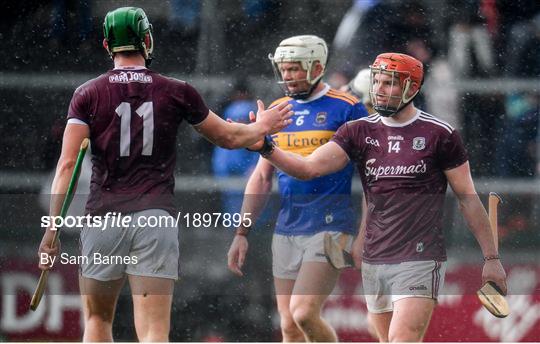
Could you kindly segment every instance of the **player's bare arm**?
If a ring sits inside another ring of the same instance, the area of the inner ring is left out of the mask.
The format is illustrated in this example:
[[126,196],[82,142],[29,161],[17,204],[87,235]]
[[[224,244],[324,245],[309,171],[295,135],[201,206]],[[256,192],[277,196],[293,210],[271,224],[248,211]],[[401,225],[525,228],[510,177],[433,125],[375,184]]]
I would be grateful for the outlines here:
[[[271,192],[274,168],[269,162],[261,158],[251,175],[247,183],[244,196],[241,213],[242,213],[242,218],[246,218],[244,214],[250,214],[249,218],[253,224],[260,215],[266,204]],[[244,226],[238,229],[228,252],[228,268],[234,273],[243,277],[242,269],[248,249],[248,245],[247,234],[250,228]]]
[[290,124],[292,120],[290,118],[293,114],[291,107],[287,102],[283,102],[272,108],[265,110],[263,102],[259,100],[257,101],[258,109],[257,116],[258,120],[250,124],[244,124],[225,121],[211,111],[205,120],[193,127],[198,131],[206,138],[215,144],[228,149],[235,149],[249,146],[257,142],[266,135],[275,133],[281,130]]
[[[471,231],[474,235],[480,246],[484,257],[489,257],[498,256],[498,252],[495,247],[488,216],[476,192],[470,172],[469,162],[465,162],[461,166],[445,171],[448,181],[459,201],[460,208],[464,216]],[[491,259],[485,261],[482,276],[482,285],[487,281],[494,281],[502,290],[506,294],[507,290],[506,281],[506,274],[502,265],[499,259]]]
[[[51,189],[51,198],[49,216],[56,216],[60,214],[60,210],[66,193],[68,188],[79,150],[80,145],[84,138],[89,137],[89,130],[87,125],[79,124],[68,124],[64,132],[61,155],[58,161],[54,178]],[[38,250],[38,254],[42,253],[46,253],[51,256],[57,256],[60,250],[60,244],[59,240],[56,246],[51,248],[50,244],[55,233],[51,228],[47,228],[45,232]],[[39,268],[43,270],[51,269],[49,265],[40,264]]]
[[273,165],[290,175],[301,180],[309,180],[336,172],[344,168],[349,161],[347,154],[337,143],[331,141],[316,149],[313,153],[306,157],[293,153],[284,151],[276,147],[271,155],[264,157]]

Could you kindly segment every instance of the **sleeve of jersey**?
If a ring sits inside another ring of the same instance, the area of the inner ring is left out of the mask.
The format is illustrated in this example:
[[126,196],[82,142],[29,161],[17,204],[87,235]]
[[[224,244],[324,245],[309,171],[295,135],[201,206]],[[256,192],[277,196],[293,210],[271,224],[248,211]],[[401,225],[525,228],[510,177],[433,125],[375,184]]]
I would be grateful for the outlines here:
[[195,88],[190,85],[186,83],[183,90],[184,94],[184,118],[192,125],[196,125],[202,122],[208,116],[209,110],[204,101],[199,93]]
[[69,106],[68,115],[68,120],[73,119],[81,121],[89,125],[90,123],[89,117],[91,112],[88,105],[89,103],[89,97],[88,90],[82,87],[80,87],[75,90]]
[[440,165],[443,170],[448,170],[460,166],[468,160],[468,156],[466,150],[459,134],[455,129],[451,134],[443,139],[440,145],[439,153],[439,157]]
[[355,120],[363,117],[367,117],[368,115],[367,109],[366,108],[363,103],[358,102],[358,103],[354,105],[352,109],[350,118],[347,120]]
[[337,143],[347,154],[350,160],[354,160],[355,156],[355,151],[353,143],[353,139],[350,134],[349,126],[346,122],[338,128],[338,129],[334,134],[330,141]]

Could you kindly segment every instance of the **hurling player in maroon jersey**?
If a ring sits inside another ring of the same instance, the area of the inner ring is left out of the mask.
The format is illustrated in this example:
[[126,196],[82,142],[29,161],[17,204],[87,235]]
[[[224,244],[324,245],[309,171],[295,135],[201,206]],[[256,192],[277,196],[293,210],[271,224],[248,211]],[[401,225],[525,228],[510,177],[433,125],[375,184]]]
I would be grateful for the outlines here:
[[495,247],[487,214],[475,190],[465,149],[458,133],[447,123],[414,107],[413,100],[420,90],[423,79],[423,64],[413,57],[398,53],[386,53],[378,56],[372,65],[370,94],[376,113],[366,118],[348,122],[339,128],[332,140],[305,157],[281,150],[268,140],[253,145],[250,149],[256,149],[277,168],[300,179],[310,179],[338,171],[350,161],[357,163],[367,203],[366,221],[353,245],[353,256],[357,267],[362,267],[363,284],[370,320],[381,341],[421,341],[429,323],[439,291],[443,284],[446,265],[446,252],[442,228],[444,198],[448,183],[457,197],[462,212],[481,249],[484,259],[482,282],[493,281],[506,293],[506,275]]
[[[75,91],[68,112],[68,123],[65,129],[61,154],[52,186],[52,194],[61,197],[52,197],[50,215],[57,216],[69,183],[80,145],[84,138],[91,138],[93,170],[86,213],[95,217],[113,212],[132,216],[132,223],[125,227],[109,225],[105,228],[84,227],[81,232],[81,255],[80,274],[80,283],[85,323],[83,341],[112,341],[112,324],[118,295],[127,277],[133,294],[134,320],[139,341],[167,341],[170,327],[170,314],[174,281],[178,278],[178,228],[173,225],[150,228],[137,220],[154,216],[169,216],[173,212],[174,168],[176,160],[176,137],[179,124],[185,120],[207,139],[220,146],[231,149],[247,146],[261,140],[263,136],[279,131],[289,124],[292,113],[286,101],[265,112],[263,103],[259,102],[260,123],[248,124],[228,123],[209,110],[198,92],[186,82],[163,76],[147,68],[153,49],[152,28],[142,8],[124,7],[107,13],[104,23],[104,46],[114,62],[114,69],[82,85]],[[49,227],[45,232],[39,250],[40,254],[59,255],[59,246],[49,247],[55,232]],[[50,269],[53,264],[39,264],[42,270]],[[115,257],[113,263],[103,257]]]

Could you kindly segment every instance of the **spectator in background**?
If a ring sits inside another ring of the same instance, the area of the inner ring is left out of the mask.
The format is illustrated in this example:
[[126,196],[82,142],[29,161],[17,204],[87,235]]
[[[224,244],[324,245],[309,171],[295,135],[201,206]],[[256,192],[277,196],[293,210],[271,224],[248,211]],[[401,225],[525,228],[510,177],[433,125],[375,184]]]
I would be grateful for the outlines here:
[[495,72],[495,64],[492,38],[488,30],[485,17],[480,10],[480,1],[474,0],[456,0],[451,7],[453,10],[452,22],[449,33],[449,38],[448,57],[454,71],[459,75],[467,77],[470,76],[489,76]]
[[516,38],[517,45],[514,47],[512,43],[508,48],[509,52],[508,57],[508,65],[505,73],[507,76],[523,78],[540,78],[540,12],[531,20],[516,24],[512,30],[512,36]]
[[513,94],[506,97],[506,113],[504,126],[503,139],[504,144],[498,145],[497,155],[497,171],[499,176],[504,177],[534,177],[537,163],[538,133],[538,127],[540,116],[539,111],[540,97],[532,93]]
[[[472,79],[492,77],[498,72],[496,68],[493,37],[497,35],[498,29],[497,10],[492,2],[479,0],[455,0],[449,8],[449,13],[448,17],[450,21],[449,33],[448,60],[453,79]],[[487,145],[500,139],[501,121],[500,101],[493,93],[468,92],[466,93],[458,93],[458,110],[462,115],[463,131],[466,141],[470,143],[468,152],[471,160],[476,162],[472,170],[475,175],[492,176],[495,172],[495,151],[484,149]]]
[[[503,121],[503,136],[505,145],[498,145],[497,156],[497,175],[504,177],[534,177],[538,159],[538,129],[540,116],[539,111],[540,97],[533,92],[528,93],[518,93],[510,94],[506,97],[505,104],[506,111]],[[513,54],[508,54],[508,64],[505,74],[512,77],[525,78],[540,78],[540,13],[531,20],[517,23],[512,27],[512,35],[518,43],[513,51]]]
[[176,30],[185,36],[190,36],[194,35],[198,32],[201,7],[201,2],[198,0],[173,0],[170,2],[171,8],[169,22],[172,28]]
[[[229,150],[216,146],[213,152],[212,161],[212,167],[214,176],[218,178],[237,177],[246,177],[250,175],[258,160],[258,154],[244,149]],[[235,122],[245,123],[249,123],[248,115],[251,111],[255,112],[257,109],[256,101],[251,96],[244,82],[240,81],[236,87],[235,92],[230,103],[225,107],[223,115],[225,119]],[[240,212],[243,196],[243,191],[226,191],[222,193],[222,212],[231,214]]]
[[[497,6],[500,17],[499,19],[500,25],[500,33],[498,37],[498,50],[503,51],[505,54],[499,54],[499,60],[505,76],[531,77],[528,75],[517,75],[516,70],[522,65],[523,61],[519,59],[528,48],[524,47],[535,35],[536,27],[539,25],[534,23],[540,20],[539,14],[540,12],[540,2],[537,0],[497,0]],[[533,65],[529,65],[529,67],[534,67],[539,65],[536,61]]]
[[[342,87],[349,80],[353,78],[358,66],[368,66],[378,54],[387,51],[399,51],[413,56],[422,62],[426,70],[435,52],[432,40],[434,35],[426,14],[426,9],[420,1],[414,1],[399,2],[384,0],[364,1],[360,0],[355,2],[349,13],[356,8],[362,12],[356,31],[348,40],[343,39],[343,33],[346,22],[350,20],[350,16],[346,15],[343,19],[334,41],[339,43],[339,49],[334,56],[334,61],[330,67],[331,73],[329,81],[333,87]],[[416,103],[423,107],[423,100],[417,98]],[[363,18],[370,18],[364,21]]]
[[[69,37],[70,32],[76,32],[77,34],[76,40],[82,43],[86,42],[92,33],[93,27],[91,11],[91,6],[92,2],[90,0],[80,1],[54,0],[53,4],[51,17],[52,21],[51,26],[51,32],[52,44],[57,46],[65,44]],[[90,48],[90,44],[84,44],[83,48]]]

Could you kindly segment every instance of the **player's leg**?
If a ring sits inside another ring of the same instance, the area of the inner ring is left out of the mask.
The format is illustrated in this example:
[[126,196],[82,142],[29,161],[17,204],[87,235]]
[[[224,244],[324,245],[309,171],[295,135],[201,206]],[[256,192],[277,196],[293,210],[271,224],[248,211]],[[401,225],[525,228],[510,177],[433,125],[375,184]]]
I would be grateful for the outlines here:
[[394,310],[388,334],[389,341],[394,342],[421,342],[428,327],[435,304],[435,300],[433,299],[421,297],[407,297],[394,302]]
[[290,302],[295,280],[289,279],[274,278],[274,283],[276,291],[277,308],[280,316],[280,324],[283,342],[305,342],[306,339],[303,333],[294,321],[290,308]]
[[327,263],[319,262],[305,262],[302,265],[291,296],[290,307],[291,313],[295,322],[305,335],[308,341],[337,342],[337,337],[335,331],[321,316],[322,307],[328,296],[332,291],[339,275],[339,272]]
[[388,265],[379,265],[362,262],[362,271],[363,289],[365,294],[366,304],[368,312],[368,326],[371,330],[370,333],[375,335],[380,342],[388,342],[388,336],[390,324],[392,318],[393,312],[391,289],[384,277],[384,273]]
[[321,316],[321,311],[324,303],[334,288],[339,276],[339,271],[331,267],[324,256],[324,234],[329,233],[338,244],[343,248],[350,249],[352,242],[352,236],[338,232],[320,232],[311,236],[300,236],[296,237],[297,244],[301,246],[304,251],[301,265],[291,300],[291,312],[295,321],[304,333],[308,341],[327,341],[325,342],[337,341],[337,337],[334,330]]
[[435,306],[439,291],[443,284],[446,267],[446,262],[432,261],[410,261],[399,264],[391,264],[386,270],[386,275],[392,287],[393,313],[392,319],[389,330],[388,339],[392,342],[407,342],[411,341],[418,342],[422,340],[427,329]]
[[368,329],[371,335],[373,336],[381,342],[388,342],[389,340],[388,336],[389,332],[390,325],[392,318],[393,312],[373,313],[368,311]]
[[170,330],[170,317],[174,284],[174,280],[170,279],[129,275],[129,281],[132,292],[133,301],[134,319],[137,336],[140,342],[167,342]]
[[[136,263],[128,264],[126,268],[133,298],[135,328],[139,340],[144,342],[153,341],[168,341],[170,326],[170,318],[174,281],[178,278],[179,258],[178,228],[174,226],[173,218],[164,210],[156,209],[150,209],[134,213],[131,224],[135,229],[131,244],[130,256],[136,258]],[[159,219],[158,227],[145,226],[150,218]],[[171,222],[165,222],[167,217]]]
[[94,342],[113,341],[112,332],[112,325],[114,318],[115,310],[118,297],[125,279],[123,278],[113,281],[100,281],[93,279],[79,276],[79,282],[82,300],[84,323],[85,323],[83,337],[83,342]]
[[287,236],[274,234],[272,241],[272,268],[273,272],[277,306],[280,317],[280,322],[283,342],[304,342],[306,339],[303,333],[296,324],[290,311],[290,301],[294,286],[302,260],[302,252],[296,244],[294,236]]
[[117,299],[125,280],[125,266],[121,264],[108,264],[104,259],[113,256],[124,256],[129,254],[129,232],[119,227],[111,226],[110,220],[106,228],[102,228],[85,226],[81,231],[80,238],[81,256],[88,258],[80,266],[79,284],[82,302],[85,325],[83,339],[85,341],[112,341],[112,325]]

